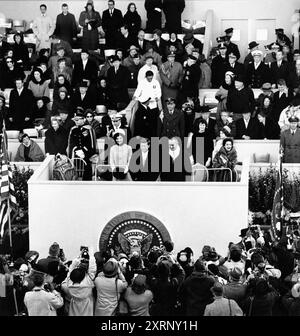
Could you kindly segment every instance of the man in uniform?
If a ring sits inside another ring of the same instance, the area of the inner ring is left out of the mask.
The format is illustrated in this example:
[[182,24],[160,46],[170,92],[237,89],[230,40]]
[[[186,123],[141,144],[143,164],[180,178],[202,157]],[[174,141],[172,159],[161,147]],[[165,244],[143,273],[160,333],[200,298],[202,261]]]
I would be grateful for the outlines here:
[[212,84],[212,88],[218,88],[221,86],[225,79],[225,74],[228,61],[228,59],[226,55],[227,53],[227,49],[226,44],[222,43],[218,45],[219,55],[218,55],[214,58],[213,58],[211,66],[212,76],[211,80]]
[[263,84],[271,81],[271,77],[270,70],[268,66],[262,62],[262,58],[263,54],[261,50],[256,50],[252,52],[253,60],[247,67],[246,80],[247,85],[251,87],[252,88],[261,88]]
[[283,151],[283,162],[286,163],[300,163],[300,131],[298,127],[299,119],[299,118],[295,116],[291,116],[288,121],[289,121],[289,129],[286,130],[281,133],[280,142],[281,147],[282,145]]
[[227,57],[231,52],[235,52],[233,53],[236,54],[237,58],[237,62],[238,61],[240,57],[240,53],[237,45],[232,42],[231,43],[231,39],[233,35],[233,28],[229,28],[225,30],[226,35],[226,39],[225,43],[227,47]]
[[92,180],[92,166],[90,160],[91,157],[96,154],[96,150],[97,146],[96,137],[95,133],[91,126],[85,124],[85,119],[84,114],[80,111],[76,112],[73,120],[75,121],[76,125],[71,129],[68,143],[69,157],[80,158],[85,161],[85,168],[83,176],[83,180]]

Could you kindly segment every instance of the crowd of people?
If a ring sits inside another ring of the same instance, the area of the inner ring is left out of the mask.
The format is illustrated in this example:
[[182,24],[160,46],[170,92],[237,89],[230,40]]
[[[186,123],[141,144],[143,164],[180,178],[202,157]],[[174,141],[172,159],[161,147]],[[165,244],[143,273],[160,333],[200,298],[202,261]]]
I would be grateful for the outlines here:
[[300,273],[299,262],[300,250],[299,229],[292,230],[274,243],[268,230],[263,232],[259,226],[253,225],[241,230],[239,243],[229,243],[227,256],[223,257],[212,246],[204,245],[200,256],[195,256],[189,246],[175,254],[172,241],[164,241],[163,246],[152,246],[148,252],[135,250],[126,255],[122,250],[116,251],[115,246],[105,246],[101,252],[94,252],[91,247],[82,246],[77,257],[68,261],[62,248],[56,241],[49,247],[49,256],[40,258],[38,251],[28,251],[25,256],[17,258],[14,262],[0,258],[0,285],[0,315],[59,316],[187,316],[264,316],[281,315],[300,316]]
[[[280,139],[285,151],[284,162],[299,162],[299,104],[300,52],[292,49],[291,42],[282,29],[276,29],[277,41],[269,45],[264,55],[255,41],[249,42],[249,53],[243,63],[238,62],[240,57],[238,46],[232,42],[233,28],[225,29],[225,35],[217,38],[218,46],[212,50],[207,60],[202,53],[203,45],[190,31],[185,34],[182,42],[176,34],[181,33],[181,14],[185,6],[184,0],[172,1],[145,1],[147,16],[146,32],[153,33],[153,40],[145,40],[145,30],[141,29],[141,18],[134,3],[130,3],[125,14],[116,8],[113,0],[108,0],[108,9],[101,14],[95,10],[93,2],[89,0],[80,15],[77,23],[73,14],[69,13],[67,3],[62,4],[62,13],[58,15],[55,22],[47,13],[46,4],[40,4],[41,15],[33,21],[32,29],[37,41],[35,48],[24,43],[23,33],[15,32],[13,45],[6,42],[0,33],[0,111],[7,130],[17,130],[21,132],[20,138],[21,144],[16,160],[39,161],[44,157],[34,144],[34,140],[29,141],[22,130],[34,127],[45,135],[45,153],[67,155],[71,158],[79,158],[85,161],[84,180],[92,179],[92,163],[98,154],[98,163],[107,165],[115,172],[114,176],[105,172],[102,177],[129,179],[143,177],[156,180],[158,175],[152,174],[129,175],[131,158],[141,145],[134,148],[129,143],[130,139],[139,139],[151,145],[153,138],[166,138],[170,141],[168,148],[149,160],[145,150],[139,160],[143,165],[147,161],[158,161],[161,155],[174,166],[176,158],[181,157],[180,151],[190,158],[186,167],[181,166],[182,174],[159,174],[162,180],[186,180],[191,172],[190,165],[201,164],[208,168],[225,168],[234,171],[237,158],[232,139]],[[211,116],[211,108],[199,100],[200,88],[216,88],[217,110],[215,116]],[[138,107],[129,120],[125,116],[125,110],[131,99],[130,90]],[[99,137],[105,140],[105,155],[96,147]],[[4,91],[11,88],[8,105],[6,107]],[[78,43],[81,48],[80,54],[74,54],[72,47]],[[253,91],[259,87],[263,92],[255,100]],[[163,31],[161,20],[162,10],[166,17],[166,23]],[[223,180],[224,175],[222,171],[211,178]],[[104,49],[100,48],[99,37],[105,37]],[[164,30],[170,35],[168,40],[161,38]],[[80,40],[77,35],[79,25],[83,33]],[[203,139],[204,149],[195,144]],[[109,56],[105,51],[114,51]]]

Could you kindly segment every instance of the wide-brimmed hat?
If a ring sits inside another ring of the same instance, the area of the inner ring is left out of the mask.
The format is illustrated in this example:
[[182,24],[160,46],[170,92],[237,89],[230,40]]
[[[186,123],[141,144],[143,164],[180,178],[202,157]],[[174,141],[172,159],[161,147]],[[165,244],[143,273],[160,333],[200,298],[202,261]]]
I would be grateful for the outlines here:
[[105,277],[110,278],[115,277],[117,275],[118,271],[118,266],[117,262],[111,261],[113,260],[109,260],[104,264],[103,268],[103,272],[105,276]]
[[193,33],[189,32],[183,37],[183,41],[186,43],[190,43],[189,42],[193,41],[194,37]]

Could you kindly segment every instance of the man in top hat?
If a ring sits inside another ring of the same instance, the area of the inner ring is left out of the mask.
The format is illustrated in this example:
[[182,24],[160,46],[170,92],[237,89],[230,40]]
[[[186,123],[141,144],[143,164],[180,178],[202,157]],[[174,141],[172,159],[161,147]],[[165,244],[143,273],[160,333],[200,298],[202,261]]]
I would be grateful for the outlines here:
[[199,90],[198,87],[201,76],[201,69],[196,63],[197,60],[195,56],[191,55],[189,55],[186,65],[184,66],[182,84],[180,94],[181,92],[181,102],[185,102],[189,96],[189,98],[198,99],[199,94]]
[[79,61],[75,62],[72,77],[72,85],[75,86],[77,85],[84,79],[90,80],[91,82],[95,82],[98,72],[98,68],[95,62],[89,57],[90,53],[87,49],[82,49]]
[[248,65],[252,62],[253,62],[253,56],[252,52],[256,51],[254,50],[259,50],[259,44],[255,41],[253,41],[249,43],[248,46],[249,53],[248,54],[245,58],[244,61],[244,65],[247,70]]
[[117,46],[118,39],[120,35],[120,29],[123,24],[123,17],[122,13],[119,9],[115,8],[115,1],[113,0],[108,0],[108,9],[104,10],[102,14],[102,26],[105,33],[106,44],[106,48],[109,49],[115,49]]
[[198,48],[200,53],[202,53],[203,49],[203,43],[199,40],[194,38],[194,37],[193,33],[186,33],[186,34],[183,39],[183,47],[185,48],[187,44],[192,44],[194,48]]
[[232,51],[236,56],[238,61],[240,57],[240,54],[238,46],[232,42],[231,43],[231,39],[233,35],[233,28],[229,28],[225,30],[226,36],[225,45],[226,43],[227,49],[227,57]]
[[88,84],[88,82],[83,80],[80,83],[73,94],[71,98],[71,103],[73,110],[73,112],[76,112],[77,107],[80,107],[84,109],[84,110],[88,109],[88,108],[93,110],[94,111],[96,107],[97,98],[95,93],[94,90],[92,90]]
[[36,51],[40,51],[42,49],[49,49],[50,51],[51,46],[51,42],[50,38],[53,34],[54,33],[55,25],[52,19],[47,14],[47,7],[45,4],[41,4],[40,9],[41,15],[34,19],[32,27],[33,33],[35,34],[36,38]]
[[166,99],[165,104],[166,102],[166,107],[161,113],[158,120],[158,129],[157,133],[159,137],[168,137],[166,138],[178,137],[184,140],[185,128],[185,121],[183,112],[175,107],[176,103],[175,99],[170,97]]
[[259,129],[259,139],[279,139],[280,137],[280,128],[278,124],[272,117],[265,114],[264,111],[260,110],[257,115],[257,117],[259,121],[260,128]]
[[283,59],[283,51],[279,49],[276,53],[276,61],[272,62],[271,65],[270,69],[271,73],[271,78],[272,88],[276,88],[278,80],[283,79],[287,82],[289,78],[290,68],[288,62]]
[[78,158],[83,159],[85,163],[85,167],[83,176],[83,180],[92,180],[92,168],[90,160],[91,157],[96,154],[97,150],[97,145],[95,132],[90,125],[86,125],[85,122],[86,121],[84,115],[81,111],[77,111],[75,114],[73,119],[76,125],[71,130],[69,135],[68,146],[68,154],[70,158]]
[[300,163],[300,131],[298,126],[299,124],[299,118],[292,115],[289,119],[289,124],[290,122],[289,128],[281,133],[280,140],[280,145],[282,146],[283,150],[283,162],[286,163]]
[[286,36],[288,35],[284,34],[284,29],[280,28],[276,28],[278,29],[275,29],[275,33],[277,38],[276,39],[276,43],[277,43],[282,46],[287,45],[289,47],[291,47],[291,40]]
[[110,93],[110,97],[112,102],[120,106],[121,109],[125,108],[129,101],[128,87],[129,83],[130,75],[129,70],[125,66],[121,65],[121,61],[118,56],[114,56],[113,61],[113,66],[108,69],[107,74],[107,86]]
[[162,94],[163,100],[166,98],[171,97],[177,99],[179,89],[181,85],[183,74],[183,68],[181,64],[181,63],[175,61],[175,57],[176,57],[175,53],[168,53],[166,62],[162,64],[159,71],[161,80],[162,80]]
[[63,3],[61,9],[62,7],[62,13],[58,14],[56,20],[56,26],[54,34],[60,39],[66,41],[72,46],[77,37],[78,28],[77,25],[75,18],[73,14],[69,13],[68,9],[68,5],[65,3]]
[[239,76],[240,75],[244,77],[245,75],[245,68],[243,64],[238,62],[238,54],[234,51],[228,52],[228,50],[227,48],[228,63],[225,71],[229,71],[233,72],[235,76]]
[[268,66],[262,62],[263,53],[259,50],[254,50],[252,53],[253,58],[253,62],[250,62],[247,68],[246,75],[246,85],[247,85],[252,88],[261,88],[262,85],[267,82],[270,82],[271,78],[271,75],[270,70]]
[[227,48],[225,44],[221,42],[218,46],[218,48],[219,54],[215,57],[213,58],[211,66],[212,76],[211,78],[212,88],[218,88],[221,86],[225,79],[225,74],[228,63],[227,52]]

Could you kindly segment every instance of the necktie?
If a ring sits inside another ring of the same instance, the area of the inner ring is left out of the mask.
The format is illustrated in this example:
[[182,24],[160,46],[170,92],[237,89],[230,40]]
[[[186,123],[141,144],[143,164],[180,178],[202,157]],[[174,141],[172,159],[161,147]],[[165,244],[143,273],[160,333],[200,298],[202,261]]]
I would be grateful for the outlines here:
[[111,9],[110,13],[111,17],[113,15],[113,11]]

